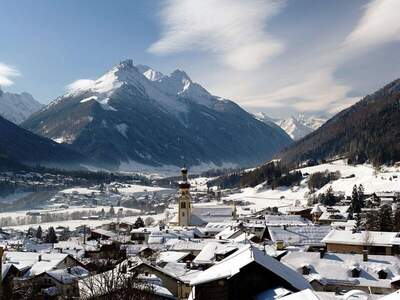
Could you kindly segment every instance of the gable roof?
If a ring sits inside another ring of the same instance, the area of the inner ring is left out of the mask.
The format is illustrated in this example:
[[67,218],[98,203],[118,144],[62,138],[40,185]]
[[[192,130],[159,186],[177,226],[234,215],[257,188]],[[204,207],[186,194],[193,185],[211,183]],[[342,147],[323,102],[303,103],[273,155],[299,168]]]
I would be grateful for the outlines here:
[[[400,261],[397,257],[380,255],[368,255],[368,261],[363,261],[363,255],[359,254],[348,254],[326,253],[321,260],[319,252],[292,252],[283,257],[281,261],[286,264],[297,270],[305,266],[309,268],[311,274],[303,276],[310,281],[316,280],[324,284],[337,285],[337,284],[353,286],[366,286],[387,288],[391,288],[391,282],[395,277],[399,275],[400,269]],[[351,270],[355,268],[361,271],[359,277],[355,278],[351,276]],[[378,273],[382,270],[387,273],[387,279],[379,279]]]
[[213,266],[201,273],[190,282],[191,285],[197,285],[224,278],[228,278],[232,277],[240,272],[242,268],[251,263],[254,262],[274,273],[281,278],[287,281],[293,287],[300,290],[311,287],[308,283],[300,274],[288,267],[251,245],[247,245]]
[[268,230],[272,241],[276,242],[280,240],[284,242],[286,245],[293,246],[322,246],[324,237],[331,231],[331,226],[287,226],[285,227],[269,227]]
[[337,230],[333,229],[335,230],[330,231],[327,235],[323,240],[324,243],[344,244],[351,245],[366,245],[391,247],[394,244],[400,244],[400,238],[396,236],[400,233],[394,232],[366,231],[352,233],[354,232],[347,230]]

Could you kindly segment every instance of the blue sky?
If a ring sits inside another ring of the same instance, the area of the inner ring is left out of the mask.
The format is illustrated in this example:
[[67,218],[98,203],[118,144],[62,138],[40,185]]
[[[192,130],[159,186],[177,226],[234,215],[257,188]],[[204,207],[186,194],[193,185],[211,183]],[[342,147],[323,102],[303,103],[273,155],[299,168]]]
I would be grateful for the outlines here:
[[331,114],[355,102],[362,96],[373,91],[388,82],[400,76],[400,20],[396,14],[400,9],[400,0],[337,0],[333,1],[297,0],[190,0],[133,1],[125,0],[70,0],[66,1],[40,0],[2,0],[0,10],[0,84],[6,90],[14,92],[28,91],[39,101],[47,103],[65,92],[65,87],[78,79],[95,79],[122,59],[132,58],[135,63],[147,64],[165,73],[169,73],[178,68],[183,69],[195,80],[215,94],[232,99],[250,111],[263,111],[275,116],[299,113],[322,114]]

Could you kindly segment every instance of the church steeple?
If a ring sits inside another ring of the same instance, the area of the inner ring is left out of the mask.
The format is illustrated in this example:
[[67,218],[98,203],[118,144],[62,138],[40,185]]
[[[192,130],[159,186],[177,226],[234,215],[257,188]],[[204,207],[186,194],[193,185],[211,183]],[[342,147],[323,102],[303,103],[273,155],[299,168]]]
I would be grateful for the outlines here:
[[189,226],[190,224],[191,212],[191,201],[190,188],[190,184],[188,181],[188,171],[186,167],[183,167],[181,170],[182,179],[179,183],[180,194],[178,202],[179,207],[178,208],[178,214],[179,226]]

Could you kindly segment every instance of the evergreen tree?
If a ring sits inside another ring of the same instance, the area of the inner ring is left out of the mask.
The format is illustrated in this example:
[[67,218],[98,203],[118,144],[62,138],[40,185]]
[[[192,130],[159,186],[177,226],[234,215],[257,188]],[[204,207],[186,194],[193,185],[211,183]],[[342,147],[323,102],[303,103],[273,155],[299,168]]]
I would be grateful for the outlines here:
[[400,232],[400,206],[398,205],[397,205],[395,210],[394,213],[394,221],[393,219],[394,223],[393,230],[397,232]]
[[364,188],[362,184],[360,184],[358,188],[358,198],[361,208],[365,207],[364,206],[365,196],[364,192]]
[[50,227],[48,230],[47,234],[45,239],[46,243],[57,243],[57,236],[55,231],[53,227]]
[[143,219],[140,217],[138,217],[135,222],[134,225],[135,229],[136,228],[146,227],[145,226]]
[[387,205],[385,205],[381,207],[379,211],[379,215],[380,231],[390,232],[393,231],[393,219],[392,210],[391,206]]
[[113,206],[111,206],[109,212],[109,216],[111,217],[115,217],[115,211]]
[[358,214],[355,214],[355,218],[354,218],[356,222],[354,228],[355,231],[358,232],[362,229],[361,217],[360,213],[356,213]]
[[25,236],[30,237],[34,237],[35,236],[35,232],[34,228],[30,227],[27,232],[27,235]]
[[366,215],[365,228],[367,231],[379,231],[380,229],[380,224],[379,220],[376,215],[376,213],[370,212],[369,211]]
[[353,213],[357,213],[357,214],[361,212],[361,208],[359,196],[357,187],[355,184],[353,187],[351,203],[351,209]]
[[38,239],[42,239],[42,236],[43,232],[41,226],[39,226],[36,232],[35,238],[36,237]]

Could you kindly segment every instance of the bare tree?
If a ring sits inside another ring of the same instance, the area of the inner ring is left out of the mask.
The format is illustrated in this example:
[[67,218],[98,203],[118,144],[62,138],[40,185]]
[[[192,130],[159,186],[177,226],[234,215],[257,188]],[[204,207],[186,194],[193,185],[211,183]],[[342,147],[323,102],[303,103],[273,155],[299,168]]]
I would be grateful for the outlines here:
[[90,300],[91,299],[98,299],[117,300],[121,299],[128,300],[145,300],[154,299],[154,287],[147,282],[139,278],[138,273],[132,272],[128,272],[126,263],[121,263],[115,268],[106,272],[88,277],[79,281],[79,289],[80,299]]

